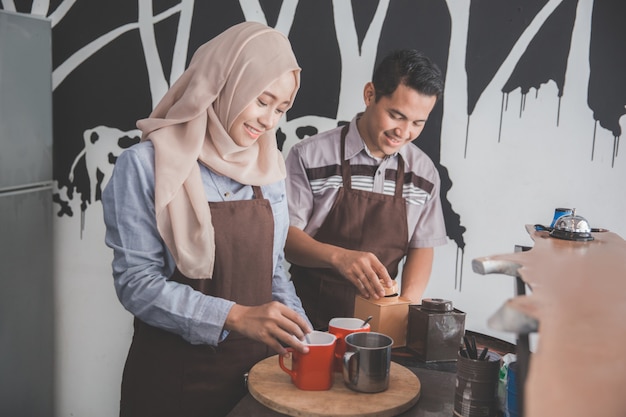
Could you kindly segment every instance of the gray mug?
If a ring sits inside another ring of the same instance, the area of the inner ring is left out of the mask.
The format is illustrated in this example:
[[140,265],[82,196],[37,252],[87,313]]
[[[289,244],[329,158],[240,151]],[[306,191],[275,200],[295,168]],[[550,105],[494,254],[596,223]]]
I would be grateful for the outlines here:
[[367,333],[353,333],[345,336],[346,351],[343,357],[343,373],[344,381],[347,387],[355,391],[370,393],[380,392],[386,390],[389,384],[389,377],[391,358],[391,348],[393,344],[393,339],[385,334],[373,332]]

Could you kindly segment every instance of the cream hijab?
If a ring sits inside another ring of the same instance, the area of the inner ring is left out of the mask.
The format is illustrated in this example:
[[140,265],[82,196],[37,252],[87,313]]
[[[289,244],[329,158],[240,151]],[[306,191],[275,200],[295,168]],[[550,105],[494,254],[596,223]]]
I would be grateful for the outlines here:
[[268,131],[248,147],[238,146],[227,133],[234,119],[273,82],[287,72],[292,71],[297,82],[292,95],[292,103],[299,86],[299,67],[288,40],[282,33],[257,22],[246,22],[233,26],[200,47],[193,56],[188,68],[168,91],[148,118],[137,121],[137,127],[142,130],[142,140],[152,140],[155,150],[155,212],[158,230],[173,256],[180,271],[189,278],[212,278],[215,254],[215,237],[208,203],[204,192],[198,161],[214,171],[246,185],[266,185],[285,178],[284,160],[276,144],[275,131]]

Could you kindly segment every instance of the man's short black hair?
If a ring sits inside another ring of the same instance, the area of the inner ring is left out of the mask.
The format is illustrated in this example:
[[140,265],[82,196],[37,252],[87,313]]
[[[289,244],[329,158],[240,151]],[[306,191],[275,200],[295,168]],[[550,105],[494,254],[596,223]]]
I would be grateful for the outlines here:
[[385,57],[379,64],[375,70],[372,80],[376,93],[376,101],[385,96],[391,96],[400,83],[428,96],[436,96],[438,100],[442,97],[444,85],[441,70],[429,58],[419,51],[411,49],[404,49],[394,51]]

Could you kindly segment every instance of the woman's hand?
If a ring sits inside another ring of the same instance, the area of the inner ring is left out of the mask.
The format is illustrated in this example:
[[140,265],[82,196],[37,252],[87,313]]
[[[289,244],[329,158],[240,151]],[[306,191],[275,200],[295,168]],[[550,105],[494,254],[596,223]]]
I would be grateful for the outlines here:
[[312,331],[305,319],[285,305],[276,301],[258,306],[244,306],[236,304],[232,307],[226,319],[225,329],[235,331],[247,337],[264,343],[283,356],[288,353],[281,343],[289,346],[303,353],[308,353],[308,347],[303,343],[306,334]]

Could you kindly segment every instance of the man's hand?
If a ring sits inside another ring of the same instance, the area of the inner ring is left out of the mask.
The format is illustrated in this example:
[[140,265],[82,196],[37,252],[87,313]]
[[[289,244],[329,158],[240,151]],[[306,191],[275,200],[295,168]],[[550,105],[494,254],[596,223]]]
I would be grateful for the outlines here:
[[393,287],[393,282],[386,268],[373,253],[351,250],[325,243],[319,242],[300,229],[290,226],[285,249],[286,258],[290,262],[304,267],[327,268],[333,268],[354,285],[363,297],[378,299],[385,296],[384,287]]
[[385,287],[392,287],[394,283],[389,274],[386,268],[373,253],[337,248],[336,254],[332,257],[332,262],[335,269],[354,285],[363,297],[378,299],[385,296]]
[[302,353],[308,353],[308,348],[303,342],[305,335],[312,331],[306,320],[297,313],[281,303],[274,301],[269,303],[252,307],[235,304],[231,309],[228,315],[224,326],[226,330],[236,331],[249,338],[265,343],[281,355],[286,355],[287,351],[280,342],[292,347]]

